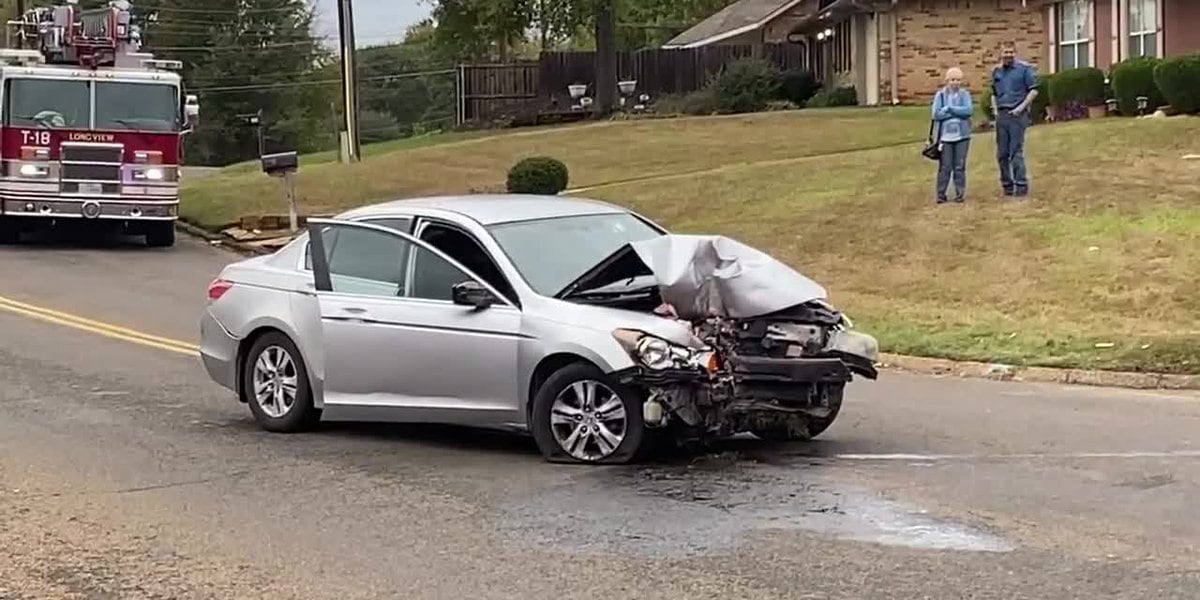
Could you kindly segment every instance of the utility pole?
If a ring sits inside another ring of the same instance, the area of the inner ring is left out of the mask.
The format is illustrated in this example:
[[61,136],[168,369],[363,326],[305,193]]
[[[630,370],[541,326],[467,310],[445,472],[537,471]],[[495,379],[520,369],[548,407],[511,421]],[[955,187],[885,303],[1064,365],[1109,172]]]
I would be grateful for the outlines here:
[[595,67],[596,83],[597,117],[602,118],[610,115],[616,105],[617,82],[618,76],[617,72],[618,66],[616,46],[616,20],[614,0],[595,0],[596,12],[596,63]]
[[344,138],[345,156],[349,162],[358,162],[361,157],[356,67],[355,58],[355,40],[352,5],[352,0],[338,0],[338,11],[342,57],[341,68],[342,76],[345,134]]

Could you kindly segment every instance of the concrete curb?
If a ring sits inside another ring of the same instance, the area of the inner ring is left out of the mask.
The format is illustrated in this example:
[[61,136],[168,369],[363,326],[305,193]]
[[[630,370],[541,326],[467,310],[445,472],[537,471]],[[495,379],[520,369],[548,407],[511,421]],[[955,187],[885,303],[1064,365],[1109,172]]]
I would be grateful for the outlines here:
[[[1066,384],[1116,388],[1172,390],[1200,390],[1200,375],[1181,375],[1150,373],[1139,373],[1036,367],[1021,367],[988,363],[919,357],[891,354],[882,354],[878,363],[881,369],[926,375],[1022,382]],[[247,255],[258,255],[271,254],[269,250],[244,244],[223,235],[213,233],[181,220],[176,223],[180,230],[187,234]]]
[[1022,367],[1000,364],[883,354],[880,358],[880,368],[918,374],[1021,382],[1048,383],[1151,390],[1200,390],[1200,375],[1184,375],[1038,367]]
[[176,220],[177,229],[188,235],[205,240],[211,244],[228,248],[241,254],[253,256],[268,254],[272,253],[266,249],[245,244],[226,236],[214,233],[182,220]]

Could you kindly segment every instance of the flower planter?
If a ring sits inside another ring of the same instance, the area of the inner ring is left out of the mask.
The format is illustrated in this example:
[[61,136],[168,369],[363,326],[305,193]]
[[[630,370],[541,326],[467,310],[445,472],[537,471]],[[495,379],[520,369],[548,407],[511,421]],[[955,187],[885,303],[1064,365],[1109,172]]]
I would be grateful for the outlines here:
[[1101,118],[1107,116],[1107,106],[1102,104],[1100,105],[1087,106],[1087,114],[1089,119]]

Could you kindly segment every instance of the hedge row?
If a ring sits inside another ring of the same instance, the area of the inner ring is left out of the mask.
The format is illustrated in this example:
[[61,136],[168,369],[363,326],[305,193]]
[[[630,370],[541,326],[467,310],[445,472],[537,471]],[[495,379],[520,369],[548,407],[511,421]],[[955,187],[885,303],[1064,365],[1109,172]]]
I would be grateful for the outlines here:
[[1106,85],[1103,71],[1091,67],[1066,70],[1055,75],[1049,89],[1049,99],[1052,105],[1062,107],[1072,103],[1095,106],[1103,103],[1109,98],[1116,98],[1121,113],[1127,115],[1138,114],[1138,97],[1147,97],[1147,110],[1152,112],[1164,104],[1168,104],[1178,111],[1191,114],[1200,113],[1200,53],[1164,59],[1145,57],[1130,58],[1113,66],[1109,78],[1111,89]]

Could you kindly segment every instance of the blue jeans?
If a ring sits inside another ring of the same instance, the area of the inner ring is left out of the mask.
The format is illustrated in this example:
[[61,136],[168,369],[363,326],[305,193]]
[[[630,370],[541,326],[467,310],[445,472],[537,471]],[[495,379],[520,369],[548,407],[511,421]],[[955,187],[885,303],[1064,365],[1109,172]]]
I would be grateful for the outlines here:
[[1000,109],[997,121],[997,155],[1002,188],[1006,194],[1024,195],[1028,193],[1029,184],[1027,178],[1024,150],[1025,146],[1025,135],[1029,125],[1028,111],[1015,116],[1008,113],[1007,109]]
[[963,200],[966,188],[966,165],[970,142],[970,137],[959,141],[949,142],[943,142],[941,159],[939,165],[937,180],[937,201],[942,202],[947,200],[947,190],[952,176],[956,190],[955,200]]

